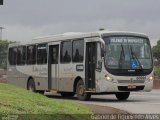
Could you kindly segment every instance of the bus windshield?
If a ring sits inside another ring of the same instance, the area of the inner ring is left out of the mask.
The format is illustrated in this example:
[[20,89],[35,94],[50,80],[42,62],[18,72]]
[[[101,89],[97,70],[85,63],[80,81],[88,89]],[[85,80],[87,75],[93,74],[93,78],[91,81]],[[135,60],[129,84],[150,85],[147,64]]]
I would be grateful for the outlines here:
[[151,69],[152,67],[152,61],[150,44],[148,39],[146,38],[138,37],[126,36],[116,36],[114,37],[105,37],[103,38],[105,42],[106,49],[105,56],[105,66],[110,69],[128,69],[132,70],[141,69],[141,70],[146,69]]

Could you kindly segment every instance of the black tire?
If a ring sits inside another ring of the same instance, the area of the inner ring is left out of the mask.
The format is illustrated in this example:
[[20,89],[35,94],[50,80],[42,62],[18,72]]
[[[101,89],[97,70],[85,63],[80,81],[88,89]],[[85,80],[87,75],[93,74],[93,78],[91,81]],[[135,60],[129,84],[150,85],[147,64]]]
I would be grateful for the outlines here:
[[37,90],[36,92],[43,95],[44,94],[44,90]]
[[60,93],[62,97],[73,97],[75,94],[76,93],[70,92],[62,92]]
[[35,83],[33,79],[31,79],[28,81],[27,88],[27,89],[33,92],[36,92]]
[[90,99],[91,95],[90,93],[85,92],[85,88],[84,84],[82,80],[79,80],[77,84],[76,90],[77,96],[77,98],[81,101],[86,101]]
[[127,100],[130,94],[130,92],[118,92],[115,94],[117,99],[121,101]]

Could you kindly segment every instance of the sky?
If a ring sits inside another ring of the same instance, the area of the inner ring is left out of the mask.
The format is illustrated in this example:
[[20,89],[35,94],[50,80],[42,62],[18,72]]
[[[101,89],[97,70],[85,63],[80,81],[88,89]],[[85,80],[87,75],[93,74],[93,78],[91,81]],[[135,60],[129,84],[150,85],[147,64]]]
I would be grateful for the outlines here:
[[129,31],[145,33],[149,36],[152,45],[155,45],[157,40],[160,39],[160,0],[4,0],[4,6],[0,5],[0,27],[4,27],[3,32],[3,39],[6,39],[14,41],[30,41],[34,38],[40,36],[44,36],[48,35],[59,34],[67,32],[89,32],[96,31],[100,28],[105,28],[106,30],[121,31]]

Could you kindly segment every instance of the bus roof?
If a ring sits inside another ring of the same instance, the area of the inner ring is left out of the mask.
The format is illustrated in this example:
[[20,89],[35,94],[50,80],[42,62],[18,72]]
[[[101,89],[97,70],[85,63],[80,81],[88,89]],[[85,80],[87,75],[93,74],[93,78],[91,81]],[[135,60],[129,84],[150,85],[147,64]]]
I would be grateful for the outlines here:
[[53,41],[58,39],[62,40],[60,39],[68,39],[66,38],[70,39],[75,38],[90,37],[105,35],[107,36],[110,35],[125,35],[123,34],[138,36],[147,37],[147,35],[143,33],[134,32],[122,31],[105,31],[104,29],[104,31],[88,32],[69,32],[62,34],[53,35],[38,37],[34,38],[33,40],[49,39],[53,39]]
[[64,40],[75,39],[81,38],[94,37],[108,36],[115,35],[131,35],[135,36],[148,37],[146,34],[142,33],[135,32],[121,31],[110,31],[102,30],[104,31],[88,32],[69,32],[62,34],[51,35],[47,36],[37,37],[35,38],[31,41],[22,43],[20,42],[14,43],[9,46],[13,46],[22,45],[29,44],[33,44],[47,42],[51,42]]

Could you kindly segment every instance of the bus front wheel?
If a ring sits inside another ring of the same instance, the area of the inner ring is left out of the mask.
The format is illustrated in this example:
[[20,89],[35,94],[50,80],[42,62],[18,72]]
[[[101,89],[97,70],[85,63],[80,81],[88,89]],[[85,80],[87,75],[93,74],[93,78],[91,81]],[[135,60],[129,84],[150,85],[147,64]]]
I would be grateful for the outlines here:
[[76,91],[78,99],[82,101],[85,101],[90,99],[91,95],[90,93],[85,92],[85,88],[84,83],[82,80],[79,80],[77,84]]
[[130,92],[119,92],[115,93],[117,99],[121,101],[126,100],[127,100],[130,94]]
[[33,79],[30,79],[28,82],[27,89],[33,92],[37,91],[36,90],[35,87],[35,83]]

